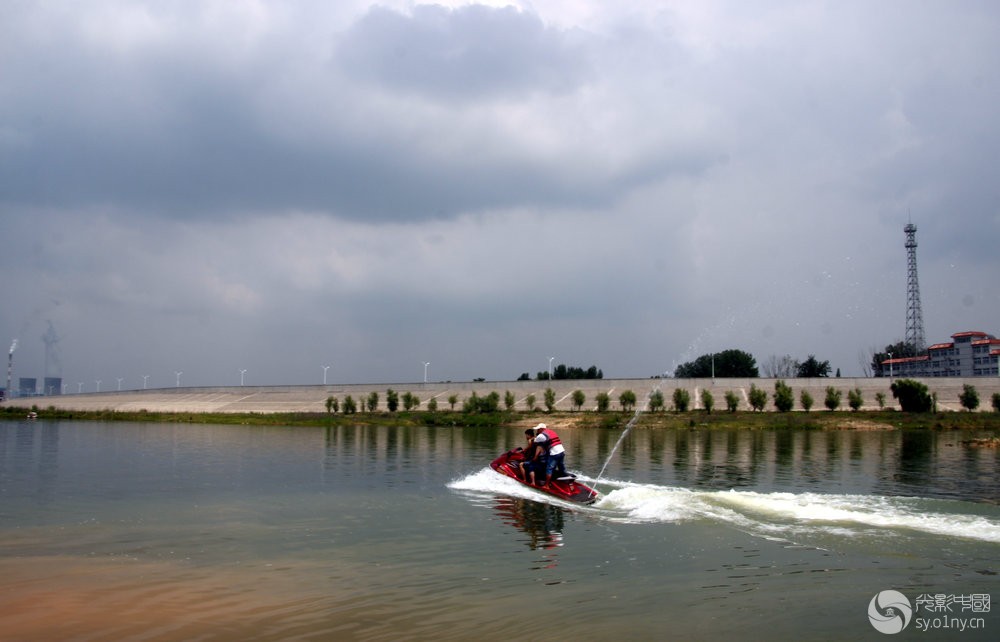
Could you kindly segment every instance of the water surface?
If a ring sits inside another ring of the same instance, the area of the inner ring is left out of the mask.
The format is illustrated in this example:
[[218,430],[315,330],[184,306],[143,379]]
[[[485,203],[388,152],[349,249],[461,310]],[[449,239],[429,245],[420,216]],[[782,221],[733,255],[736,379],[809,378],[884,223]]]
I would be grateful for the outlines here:
[[[962,445],[970,434],[925,432],[631,431],[598,482],[602,500],[587,508],[568,507],[487,470],[493,456],[521,441],[517,429],[347,427],[331,429],[66,422],[0,423],[0,639],[301,640],[504,639],[517,634],[582,639],[826,639],[880,635],[868,622],[868,603],[879,590],[896,589],[908,596],[998,594],[1000,563],[1000,458],[997,451]],[[568,466],[588,480],[605,462],[620,433],[580,429],[565,432]],[[986,628],[961,632],[962,639],[996,639],[1000,616],[980,613]],[[919,633],[939,640],[956,634],[954,630]]]

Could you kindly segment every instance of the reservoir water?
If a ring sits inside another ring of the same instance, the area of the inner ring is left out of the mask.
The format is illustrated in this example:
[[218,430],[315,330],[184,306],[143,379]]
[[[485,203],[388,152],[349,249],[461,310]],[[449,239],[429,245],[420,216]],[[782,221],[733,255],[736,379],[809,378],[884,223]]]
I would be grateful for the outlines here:
[[[872,621],[900,614],[873,611],[876,596],[893,589],[910,603],[900,638],[994,640],[1000,635],[1000,541],[1000,451],[963,445],[973,433],[918,431],[670,431],[634,429],[623,440],[598,484],[602,500],[583,508],[561,504],[488,470],[489,460],[521,442],[521,429],[344,427],[310,428],[37,421],[0,424],[0,640],[491,640],[533,638],[591,640],[882,639]],[[593,482],[622,433],[596,429],[564,430],[568,467]]]

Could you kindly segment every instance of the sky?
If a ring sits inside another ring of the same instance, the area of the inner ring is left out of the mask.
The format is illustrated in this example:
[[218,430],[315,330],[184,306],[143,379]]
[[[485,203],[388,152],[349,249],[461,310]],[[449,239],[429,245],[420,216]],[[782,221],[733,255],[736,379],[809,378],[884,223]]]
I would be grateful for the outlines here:
[[559,365],[600,368],[605,378],[651,378],[708,353],[739,348],[757,358],[815,356],[846,376],[862,376],[873,352],[906,336],[907,274],[904,225],[915,223],[924,327],[929,344],[971,329],[1000,335],[1000,183],[996,179],[1000,150],[1000,5],[991,1],[597,2],[559,0],[419,3],[407,1],[0,0],[0,341],[16,342],[13,378],[62,376],[68,392],[190,386],[364,383],[514,379]]

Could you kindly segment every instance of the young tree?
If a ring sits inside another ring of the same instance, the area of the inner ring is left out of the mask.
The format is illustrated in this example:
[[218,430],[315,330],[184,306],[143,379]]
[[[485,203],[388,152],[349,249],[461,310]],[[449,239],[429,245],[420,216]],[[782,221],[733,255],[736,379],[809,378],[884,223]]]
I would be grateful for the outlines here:
[[432,397],[427,403],[427,410],[432,413],[437,411],[438,407],[438,402],[436,397]]
[[389,412],[393,413],[397,411],[399,403],[399,394],[391,388],[387,390],[386,397],[386,402]]
[[573,391],[572,396],[572,400],[573,408],[578,411],[582,408],[582,406],[585,402],[586,398],[585,393],[581,390],[578,389]]
[[768,378],[790,378],[795,377],[799,367],[799,362],[788,355],[780,357],[773,355],[768,358],[763,367],[764,376]]
[[408,391],[402,395],[402,399],[404,410],[408,412],[420,405],[420,400],[414,395]]
[[959,398],[961,405],[970,412],[975,411],[978,407],[980,402],[978,393],[975,387],[969,384],[964,384],[962,393],[960,393]]
[[458,401],[458,396],[455,394],[451,394],[447,399],[448,402],[452,411],[454,411],[455,405],[456,405]]
[[739,403],[739,398],[737,394],[731,390],[727,390],[724,396],[727,409],[730,413],[734,413],[737,411]]
[[550,387],[544,391],[544,403],[548,412],[553,412],[555,405],[555,391]]
[[338,411],[339,407],[338,400],[332,396],[328,396],[325,403],[326,409],[328,413],[334,413]]
[[536,408],[536,397],[533,393],[526,396],[525,402],[528,410],[533,412]]
[[829,385],[826,389],[826,395],[824,403],[828,410],[834,411],[840,406],[842,394],[841,391]]
[[355,401],[351,395],[347,395],[344,400],[342,408],[342,411],[344,415],[355,414],[357,411],[357,406]]
[[800,404],[806,412],[809,412],[814,404],[814,399],[811,394],[807,390],[803,389],[800,394]]
[[637,399],[635,393],[630,390],[624,390],[619,396],[619,402],[622,407],[623,411],[627,411],[635,406]]
[[757,412],[763,411],[767,401],[767,394],[764,389],[756,387],[756,384],[751,384],[751,388],[749,394],[749,401],[753,410]]
[[788,386],[784,380],[777,380],[775,383],[775,391],[773,397],[775,407],[779,412],[786,413],[793,409],[794,401],[794,395],[790,386]]
[[875,394],[876,402],[880,410],[883,410],[885,407],[886,397],[885,393],[880,391]]
[[711,414],[714,406],[714,398],[711,392],[708,388],[701,389],[701,395],[700,393],[702,405],[707,414]]
[[861,389],[858,386],[853,389],[848,391],[848,400],[849,406],[855,413],[863,406],[863,398]]
[[377,392],[373,391],[368,395],[366,404],[368,412],[371,413],[377,409],[379,400],[379,396]]
[[508,412],[513,411],[516,403],[516,399],[514,394],[509,390],[505,392],[504,401],[505,407]]
[[649,410],[652,412],[656,412],[663,409],[665,402],[663,393],[659,390],[655,390],[649,397]]
[[899,402],[901,409],[905,412],[912,412],[917,413],[930,412],[934,404],[926,385],[918,381],[911,379],[898,379],[891,384],[890,389],[893,395]]
[[606,392],[602,391],[596,395],[596,404],[598,412],[607,412],[610,406],[610,395]]
[[673,404],[676,412],[685,412],[688,410],[690,403],[690,394],[686,389],[676,388],[673,393]]

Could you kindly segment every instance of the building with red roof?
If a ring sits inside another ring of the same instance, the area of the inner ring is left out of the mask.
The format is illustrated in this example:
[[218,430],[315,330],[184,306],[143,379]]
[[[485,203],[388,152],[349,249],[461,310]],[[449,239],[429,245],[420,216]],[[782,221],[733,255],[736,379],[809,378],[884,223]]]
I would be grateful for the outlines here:
[[951,342],[933,344],[927,348],[926,354],[911,357],[893,358],[882,361],[885,371],[895,376],[938,377],[955,377],[1000,376],[1000,339],[982,331],[967,331],[953,334]]

